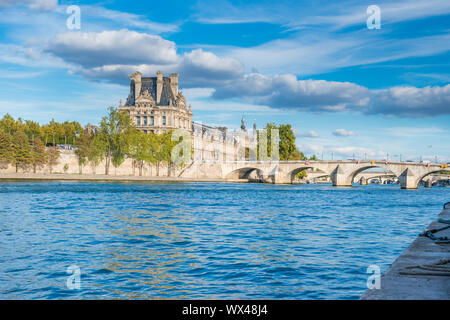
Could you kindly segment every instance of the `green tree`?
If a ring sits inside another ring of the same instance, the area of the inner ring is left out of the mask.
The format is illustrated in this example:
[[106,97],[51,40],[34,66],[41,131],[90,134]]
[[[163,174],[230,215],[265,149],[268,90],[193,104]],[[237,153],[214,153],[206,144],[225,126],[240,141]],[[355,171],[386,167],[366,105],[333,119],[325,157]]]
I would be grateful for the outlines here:
[[144,163],[154,163],[155,161],[154,155],[155,141],[155,137],[153,133],[147,134],[136,130],[134,134],[132,135],[128,154],[133,160],[133,170],[136,163],[139,170],[139,176],[142,176],[142,174]]
[[[303,153],[298,150],[295,143],[296,139],[291,125],[287,124],[282,124],[278,126],[273,123],[267,123],[265,128],[267,135],[267,155],[270,159],[272,155],[272,145],[271,141],[272,137],[272,130],[278,130],[279,140],[278,139],[279,153],[279,160],[302,160],[306,159]],[[260,140],[258,135],[258,144],[257,151],[259,160],[259,154]]]
[[37,167],[41,167],[45,165],[48,161],[48,155],[46,151],[45,145],[39,137],[36,137],[32,142],[32,158],[31,163],[33,166],[33,172],[36,173]]
[[0,164],[5,165],[6,165],[13,162],[14,158],[14,150],[12,142],[12,138],[8,133],[1,131],[0,132]]
[[88,151],[87,158],[91,166],[94,173],[95,175],[96,171],[96,168],[101,162],[104,158],[105,152],[104,142],[98,136],[94,136],[94,137],[88,147]]
[[299,172],[295,175],[296,178],[301,179],[307,177],[307,171],[305,170],[303,170]]
[[75,150],[75,154],[77,155],[79,166],[79,173],[82,174],[83,167],[86,163],[91,152],[92,152],[93,136],[92,136],[88,134],[83,134],[78,140],[78,144]]
[[61,135],[64,135],[64,132],[61,124],[60,124],[53,119],[46,125],[45,125],[43,129],[45,133],[45,144],[49,143],[48,142],[48,138],[51,138],[52,145],[54,146],[58,143],[60,143],[60,139]]
[[66,121],[60,125],[63,127],[59,130],[63,133],[64,143],[65,144],[70,144],[74,145],[76,141],[76,138],[81,136],[82,132],[83,132],[81,124],[75,121],[69,122],[70,121]]
[[23,131],[19,130],[14,133],[12,140],[14,153],[13,158],[13,162],[16,167],[16,172],[18,172],[18,168],[20,167],[24,168],[28,165],[32,163],[33,155],[33,151],[32,147],[29,142],[27,135]]
[[296,139],[292,128],[290,124],[282,124],[278,126],[279,132],[280,141],[279,146],[279,152],[280,160],[304,160],[305,158],[304,154],[299,151],[296,146],[295,141]]
[[12,136],[19,128],[19,124],[17,122],[12,116],[7,113],[0,121],[0,130],[1,130],[6,133],[7,133]]
[[278,129],[275,123],[267,123],[265,128],[267,131],[267,155],[269,158],[270,159],[272,155],[272,142],[271,144],[272,138],[272,131]]
[[154,154],[157,173],[158,177],[160,173],[160,168],[161,164],[166,164],[168,168],[168,176],[170,176],[170,171],[172,164],[171,153],[173,148],[178,142],[171,140],[172,135],[172,131],[171,131],[157,135],[155,135],[156,139]]
[[107,116],[103,117],[100,123],[99,130],[96,136],[96,144],[104,154],[105,162],[105,174],[108,175],[111,161],[116,168],[119,165],[123,162],[130,146],[130,144],[135,128],[127,112],[121,112],[116,108],[110,107],[108,109],[109,113]]
[[77,138],[78,139],[83,135],[84,131],[82,126],[79,122],[75,121],[73,121],[72,124],[74,129],[73,134],[72,143],[74,146],[77,142]]
[[44,136],[42,127],[37,122],[29,120],[26,120],[24,126],[24,131],[27,135],[30,140],[31,141],[32,141],[36,138],[41,138]]

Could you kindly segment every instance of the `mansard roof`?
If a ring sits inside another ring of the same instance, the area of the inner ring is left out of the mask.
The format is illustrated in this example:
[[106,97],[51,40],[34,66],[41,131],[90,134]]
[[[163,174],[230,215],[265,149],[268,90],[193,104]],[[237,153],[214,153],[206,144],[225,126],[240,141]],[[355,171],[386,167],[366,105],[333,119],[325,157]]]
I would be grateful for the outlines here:
[[[163,85],[160,102],[156,105],[161,106],[166,106],[170,104],[170,101],[172,101],[172,104],[175,105],[176,98],[173,94],[170,84],[170,77],[163,77]],[[157,90],[157,77],[141,77],[141,89],[140,94],[142,95],[147,89],[149,93],[153,98],[157,102],[156,96]],[[130,93],[126,101],[126,105],[133,106],[135,105],[135,86],[134,81],[131,81],[130,86]]]

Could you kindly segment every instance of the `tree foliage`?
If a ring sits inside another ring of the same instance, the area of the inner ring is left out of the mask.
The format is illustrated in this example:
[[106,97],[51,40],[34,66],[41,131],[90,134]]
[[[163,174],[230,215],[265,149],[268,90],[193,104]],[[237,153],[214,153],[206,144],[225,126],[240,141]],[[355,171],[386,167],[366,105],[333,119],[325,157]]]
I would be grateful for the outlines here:
[[34,173],[36,173],[36,169],[45,165],[48,161],[49,156],[47,152],[44,144],[40,138],[36,137],[32,142],[32,153],[31,164],[33,165],[33,169]]
[[12,141],[12,137],[7,133],[0,131],[0,163],[3,164],[7,164],[12,162],[14,158],[14,150]]
[[[267,123],[264,129],[266,130],[267,138],[267,156],[270,158],[272,155],[272,145],[271,141],[272,137],[272,130],[278,130],[278,138],[279,156],[279,160],[304,160],[306,159],[303,153],[298,150],[295,143],[296,138],[294,134],[293,130],[290,124],[281,124],[277,126],[275,123]],[[258,160],[259,158],[259,143],[258,144]],[[259,142],[259,136],[257,141]]]
[[103,117],[100,123],[98,134],[95,137],[96,145],[102,152],[106,161],[105,166],[105,174],[108,175],[111,161],[115,167],[120,166],[129,150],[133,137],[135,134],[136,129],[127,112],[120,111],[116,108],[110,107],[108,115]]
[[29,142],[27,135],[21,130],[16,130],[12,136],[13,150],[13,162],[16,167],[16,172],[18,172],[19,167],[25,168],[28,165],[32,164],[33,158],[33,149]]

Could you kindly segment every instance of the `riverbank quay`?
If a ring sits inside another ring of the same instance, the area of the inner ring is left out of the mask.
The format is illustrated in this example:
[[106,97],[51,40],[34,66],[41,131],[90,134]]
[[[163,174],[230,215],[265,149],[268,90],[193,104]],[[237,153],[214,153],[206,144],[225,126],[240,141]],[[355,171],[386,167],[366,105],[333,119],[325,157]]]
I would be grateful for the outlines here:
[[382,276],[380,280],[380,289],[369,289],[361,297],[362,300],[449,300],[450,298],[450,203],[446,203],[441,213],[437,217],[394,262],[391,266]]
[[[160,176],[137,176],[115,175],[93,174],[64,174],[56,173],[52,174],[30,173],[0,173],[0,180],[69,180],[92,181],[146,181],[161,182],[165,181],[182,182],[224,182],[224,180],[217,179],[197,178],[174,177]],[[235,183],[240,181],[231,181]]]

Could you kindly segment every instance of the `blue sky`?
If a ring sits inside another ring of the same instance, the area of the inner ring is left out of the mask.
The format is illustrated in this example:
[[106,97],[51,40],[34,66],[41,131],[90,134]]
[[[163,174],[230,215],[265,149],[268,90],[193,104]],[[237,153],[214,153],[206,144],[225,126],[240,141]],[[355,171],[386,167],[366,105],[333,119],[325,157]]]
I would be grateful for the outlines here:
[[[157,70],[180,73],[180,86],[193,109],[195,122],[239,128],[241,117],[245,117],[248,128],[255,122],[260,129],[266,122],[289,123],[295,128],[298,148],[307,154],[327,158],[344,159],[352,157],[382,159],[424,159],[450,162],[450,2],[434,0],[418,2],[409,0],[368,2],[358,1],[173,1],[106,1],[0,0],[0,112],[45,123],[52,118],[59,121],[76,120],[82,123],[97,123],[109,105],[117,106],[120,99],[125,100],[129,91],[129,74],[139,69],[145,76],[154,76]],[[81,12],[81,29],[68,30],[66,8],[71,5],[79,5]],[[381,9],[381,29],[367,29],[367,7],[374,4]]]

